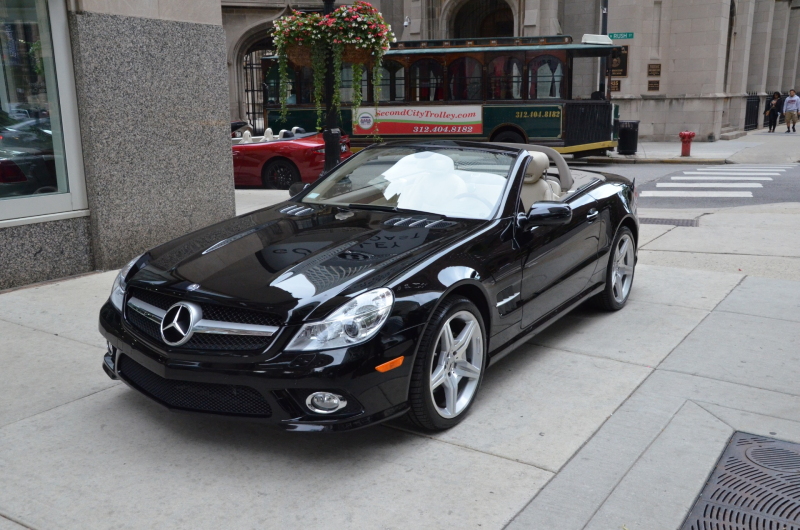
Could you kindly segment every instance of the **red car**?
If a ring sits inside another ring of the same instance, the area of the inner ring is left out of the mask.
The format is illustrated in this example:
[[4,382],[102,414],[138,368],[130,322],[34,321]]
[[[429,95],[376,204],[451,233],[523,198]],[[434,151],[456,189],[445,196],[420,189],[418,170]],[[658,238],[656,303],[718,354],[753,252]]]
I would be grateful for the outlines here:
[[[284,130],[278,136],[274,136],[269,128],[263,137],[251,137],[249,132],[245,132],[241,140],[235,139],[233,148],[235,186],[261,186],[272,189],[288,189],[293,184],[299,182],[314,182],[323,171],[325,158],[323,135],[316,133],[307,133],[299,128],[294,128],[292,132]],[[349,137],[343,136],[341,140],[341,152],[342,159],[352,156]]]

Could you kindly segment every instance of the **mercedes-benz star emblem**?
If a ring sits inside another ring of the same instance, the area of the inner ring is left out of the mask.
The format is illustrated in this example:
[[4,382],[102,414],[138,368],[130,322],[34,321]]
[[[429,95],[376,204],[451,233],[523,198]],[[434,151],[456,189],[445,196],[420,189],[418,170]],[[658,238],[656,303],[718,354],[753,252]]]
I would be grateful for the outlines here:
[[160,328],[162,338],[165,343],[171,346],[179,346],[187,342],[193,334],[195,326],[202,316],[202,311],[200,307],[194,304],[187,302],[178,302],[168,309],[162,321]]

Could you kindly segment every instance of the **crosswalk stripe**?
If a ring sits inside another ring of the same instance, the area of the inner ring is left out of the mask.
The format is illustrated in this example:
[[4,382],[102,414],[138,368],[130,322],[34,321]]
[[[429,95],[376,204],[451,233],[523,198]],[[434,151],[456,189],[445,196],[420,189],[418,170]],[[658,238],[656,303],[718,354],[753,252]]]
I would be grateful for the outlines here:
[[646,197],[675,197],[698,198],[753,198],[752,192],[746,191],[642,191],[639,196]]
[[758,183],[735,182],[729,183],[716,182],[710,183],[701,183],[693,182],[691,183],[657,183],[655,187],[662,188],[741,188],[763,188],[762,184]]
[[[750,173],[747,173],[746,176],[781,176],[781,174],[776,172],[754,172]],[[686,175],[704,175],[708,176],[717,175],[724,175],[721,173],[713,173],[690,171],[684,171],[683,174]],[[740,173],[732,173],[723,176],[741,176],[746,174]]]
[[699,171],[710,173],[747,173],[755,171],[766,171],[773,172],[784,173],[788,170],[784,168],[760,168],[756,169],[755,168],[751,169],[721,169],[717,170],[711,169],[696,169]]
[[673,180],[704,180],[715,181],[728,180],[745,181],[743,180],[752,181],[773,181],[772,177],[766,177],[724,176],[716,176],[674,176],[670,178]]

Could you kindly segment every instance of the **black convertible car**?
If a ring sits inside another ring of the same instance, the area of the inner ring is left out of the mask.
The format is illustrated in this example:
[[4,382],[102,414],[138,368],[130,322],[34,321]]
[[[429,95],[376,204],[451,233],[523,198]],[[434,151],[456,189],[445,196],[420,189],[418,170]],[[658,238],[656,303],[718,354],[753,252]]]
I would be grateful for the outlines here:
[[110,377],[121,380],[170,409],[268,420],[293,431],[345,430],[362,427],[406,414],[420,427],[437,431],[460,423],[474,401],[487,367],[590,297],[608,311],[624,307],[633,282],[638,231],[634,185],[624,177],[570,170],[562,157],[550,148],[524,145],[440,142],[414,144],[386,144],[367,148],[288,201],[205,228],[151,250],[123,267],[100,314],[100,330],[110,345],[102,366]]

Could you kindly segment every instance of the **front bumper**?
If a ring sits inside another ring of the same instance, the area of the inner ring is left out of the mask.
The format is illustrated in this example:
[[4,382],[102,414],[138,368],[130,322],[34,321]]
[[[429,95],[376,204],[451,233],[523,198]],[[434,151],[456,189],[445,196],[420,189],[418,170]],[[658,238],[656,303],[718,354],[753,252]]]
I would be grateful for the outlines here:
[[[288,430],[303,431],[339,431],[360,428],[404,414],[408,409],[408,384],[421,325],[389,334],[384,331],[366,343],[355,347],[319,352],[284,352],[279,349],[286,341],[278,338],[264,355],[249,356],[189,354],[169,352],[140,336],[122,320],[122,316],[109,302],[100,311],[99,329],[110,345],[103,361],[103,368],[110,377],[120,380],[173,411],[206,413],[269,422]],[[306,397],[314,391],[327,391],[343,395],[348,401],[346,408],[331,414],[320,414],[310,411],[305,404]],[[404,356],[403,365],[387,372],[377,372],[374,367],[400,356]]]

